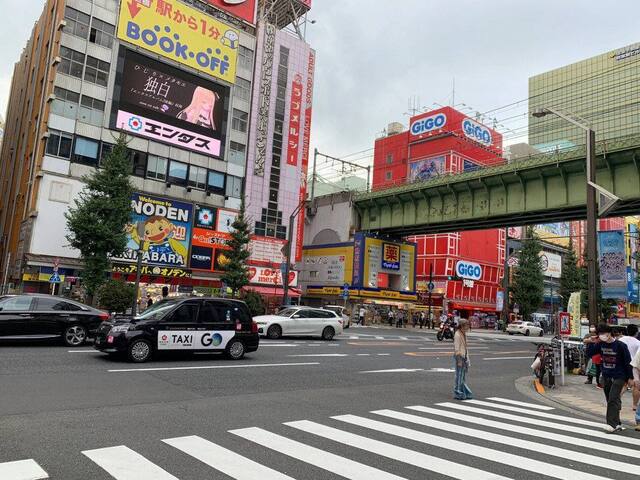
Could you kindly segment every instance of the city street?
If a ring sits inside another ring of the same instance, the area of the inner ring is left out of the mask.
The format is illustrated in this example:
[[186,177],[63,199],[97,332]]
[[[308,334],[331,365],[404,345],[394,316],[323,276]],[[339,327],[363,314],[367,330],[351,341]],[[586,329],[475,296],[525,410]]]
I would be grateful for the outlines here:
[[[235,478],[242,479],[416,479],[463,478],[470,479],[598,478],[637,479],[639,438],[631,430],[608,438],[601,431],[601,420],[579,418],[516,391],[514,380],[530,374],[535,339],[488,333],[470,334],[471,366],[469,383],[475,394],[475,403],[452,401],[452,342],[437,342],[432,330],[352,328],[332,342],[305,339],[262,340],[259,350],[237,363],[212,355],[158,359],[142,365],[113,360],[87,346],[75,349],[56,345],[1,345],[0,350],[0,439],[0,479],[5,480],[50,478],[57,479],[194,480]],[[607,459],[599,453],[603,443]]]

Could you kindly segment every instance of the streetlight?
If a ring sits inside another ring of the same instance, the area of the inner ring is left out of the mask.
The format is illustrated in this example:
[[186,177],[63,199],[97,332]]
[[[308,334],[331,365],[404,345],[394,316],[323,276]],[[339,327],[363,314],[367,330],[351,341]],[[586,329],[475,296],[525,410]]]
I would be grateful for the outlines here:
[[597,300],[596,295],[597,273],[597,220],[598,216],[596,200],[596,191],[607,197],[612,201],[601,213],[611,208],[619,198],[596,184],[596,178],[595,157],[596,153],[595,132],[586,121],[574,115],[570,115],[550,107],[543,107],[532,112],[532,117],[539,118],[552,114],[559,117],[585,131],[586,135],[586,146],[587,196],[586,200],[587,206],[587,253],[588,289],[589,294],[588,311],[589,324],[594,325],[598,316]]

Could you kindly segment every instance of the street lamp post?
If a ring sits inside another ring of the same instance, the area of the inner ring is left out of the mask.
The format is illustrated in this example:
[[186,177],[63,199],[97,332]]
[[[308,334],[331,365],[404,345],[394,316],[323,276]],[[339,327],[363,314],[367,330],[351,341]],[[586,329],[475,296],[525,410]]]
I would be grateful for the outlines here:
[[288,239],[286,247],[286,255],[285,266],[283,274],[283,305],[289,305],[289,275],[292,251],[291,247],[293,239],[293,231],[295,218],[297,217],[302,209],[306,205],[306,200],[303,200],[292,213],[289,218],[288,235]]
[[142,257],[142,252],[141,248],[138,248],[137,253],[136,271],[135,290],[135,295],[133,300],[132,309],[132,315],[134,318],[137,314],[137,307],[140,279],[141,275]]

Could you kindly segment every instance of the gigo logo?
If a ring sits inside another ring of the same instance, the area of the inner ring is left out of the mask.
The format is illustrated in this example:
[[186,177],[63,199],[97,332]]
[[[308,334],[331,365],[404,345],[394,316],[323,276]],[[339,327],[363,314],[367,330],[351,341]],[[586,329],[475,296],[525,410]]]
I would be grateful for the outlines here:
[[468,118],[465,118],[462,124],[463,131],[466,136],[484,145],[488,146],[492,144],[492,137],[491,133],[488,128],[483,126],[476,122]]
[[418,135],[442,128],[446,124],[447,118],[444,113],[438,113],[438,114],[420,119],[411,124],[410,130],[412,135]]
[[482,276],[482,268],[479,264],[471,262],[459,261],[456,264],[456,272],[459,277],[472,280],[480,280]]

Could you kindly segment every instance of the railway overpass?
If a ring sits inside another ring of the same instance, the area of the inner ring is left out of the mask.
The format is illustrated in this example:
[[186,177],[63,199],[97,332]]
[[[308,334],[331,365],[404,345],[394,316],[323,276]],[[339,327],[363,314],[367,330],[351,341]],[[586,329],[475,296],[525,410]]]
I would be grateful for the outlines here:
[[[586,217],[586,150],[583,146],[567,150],[537,155],[510,163],[463,173],[446,175],[423,182],[418,182],[388,189],[359,194],[355,197],[354,206],[360,217],[360,230],[377,231],[383,234],[400,236],[535,224],[582,219]],[[621,216],[640,213],[640,135],[632,135],[597,143],[596,154],[596,182],[621,199],[606,215]]]

